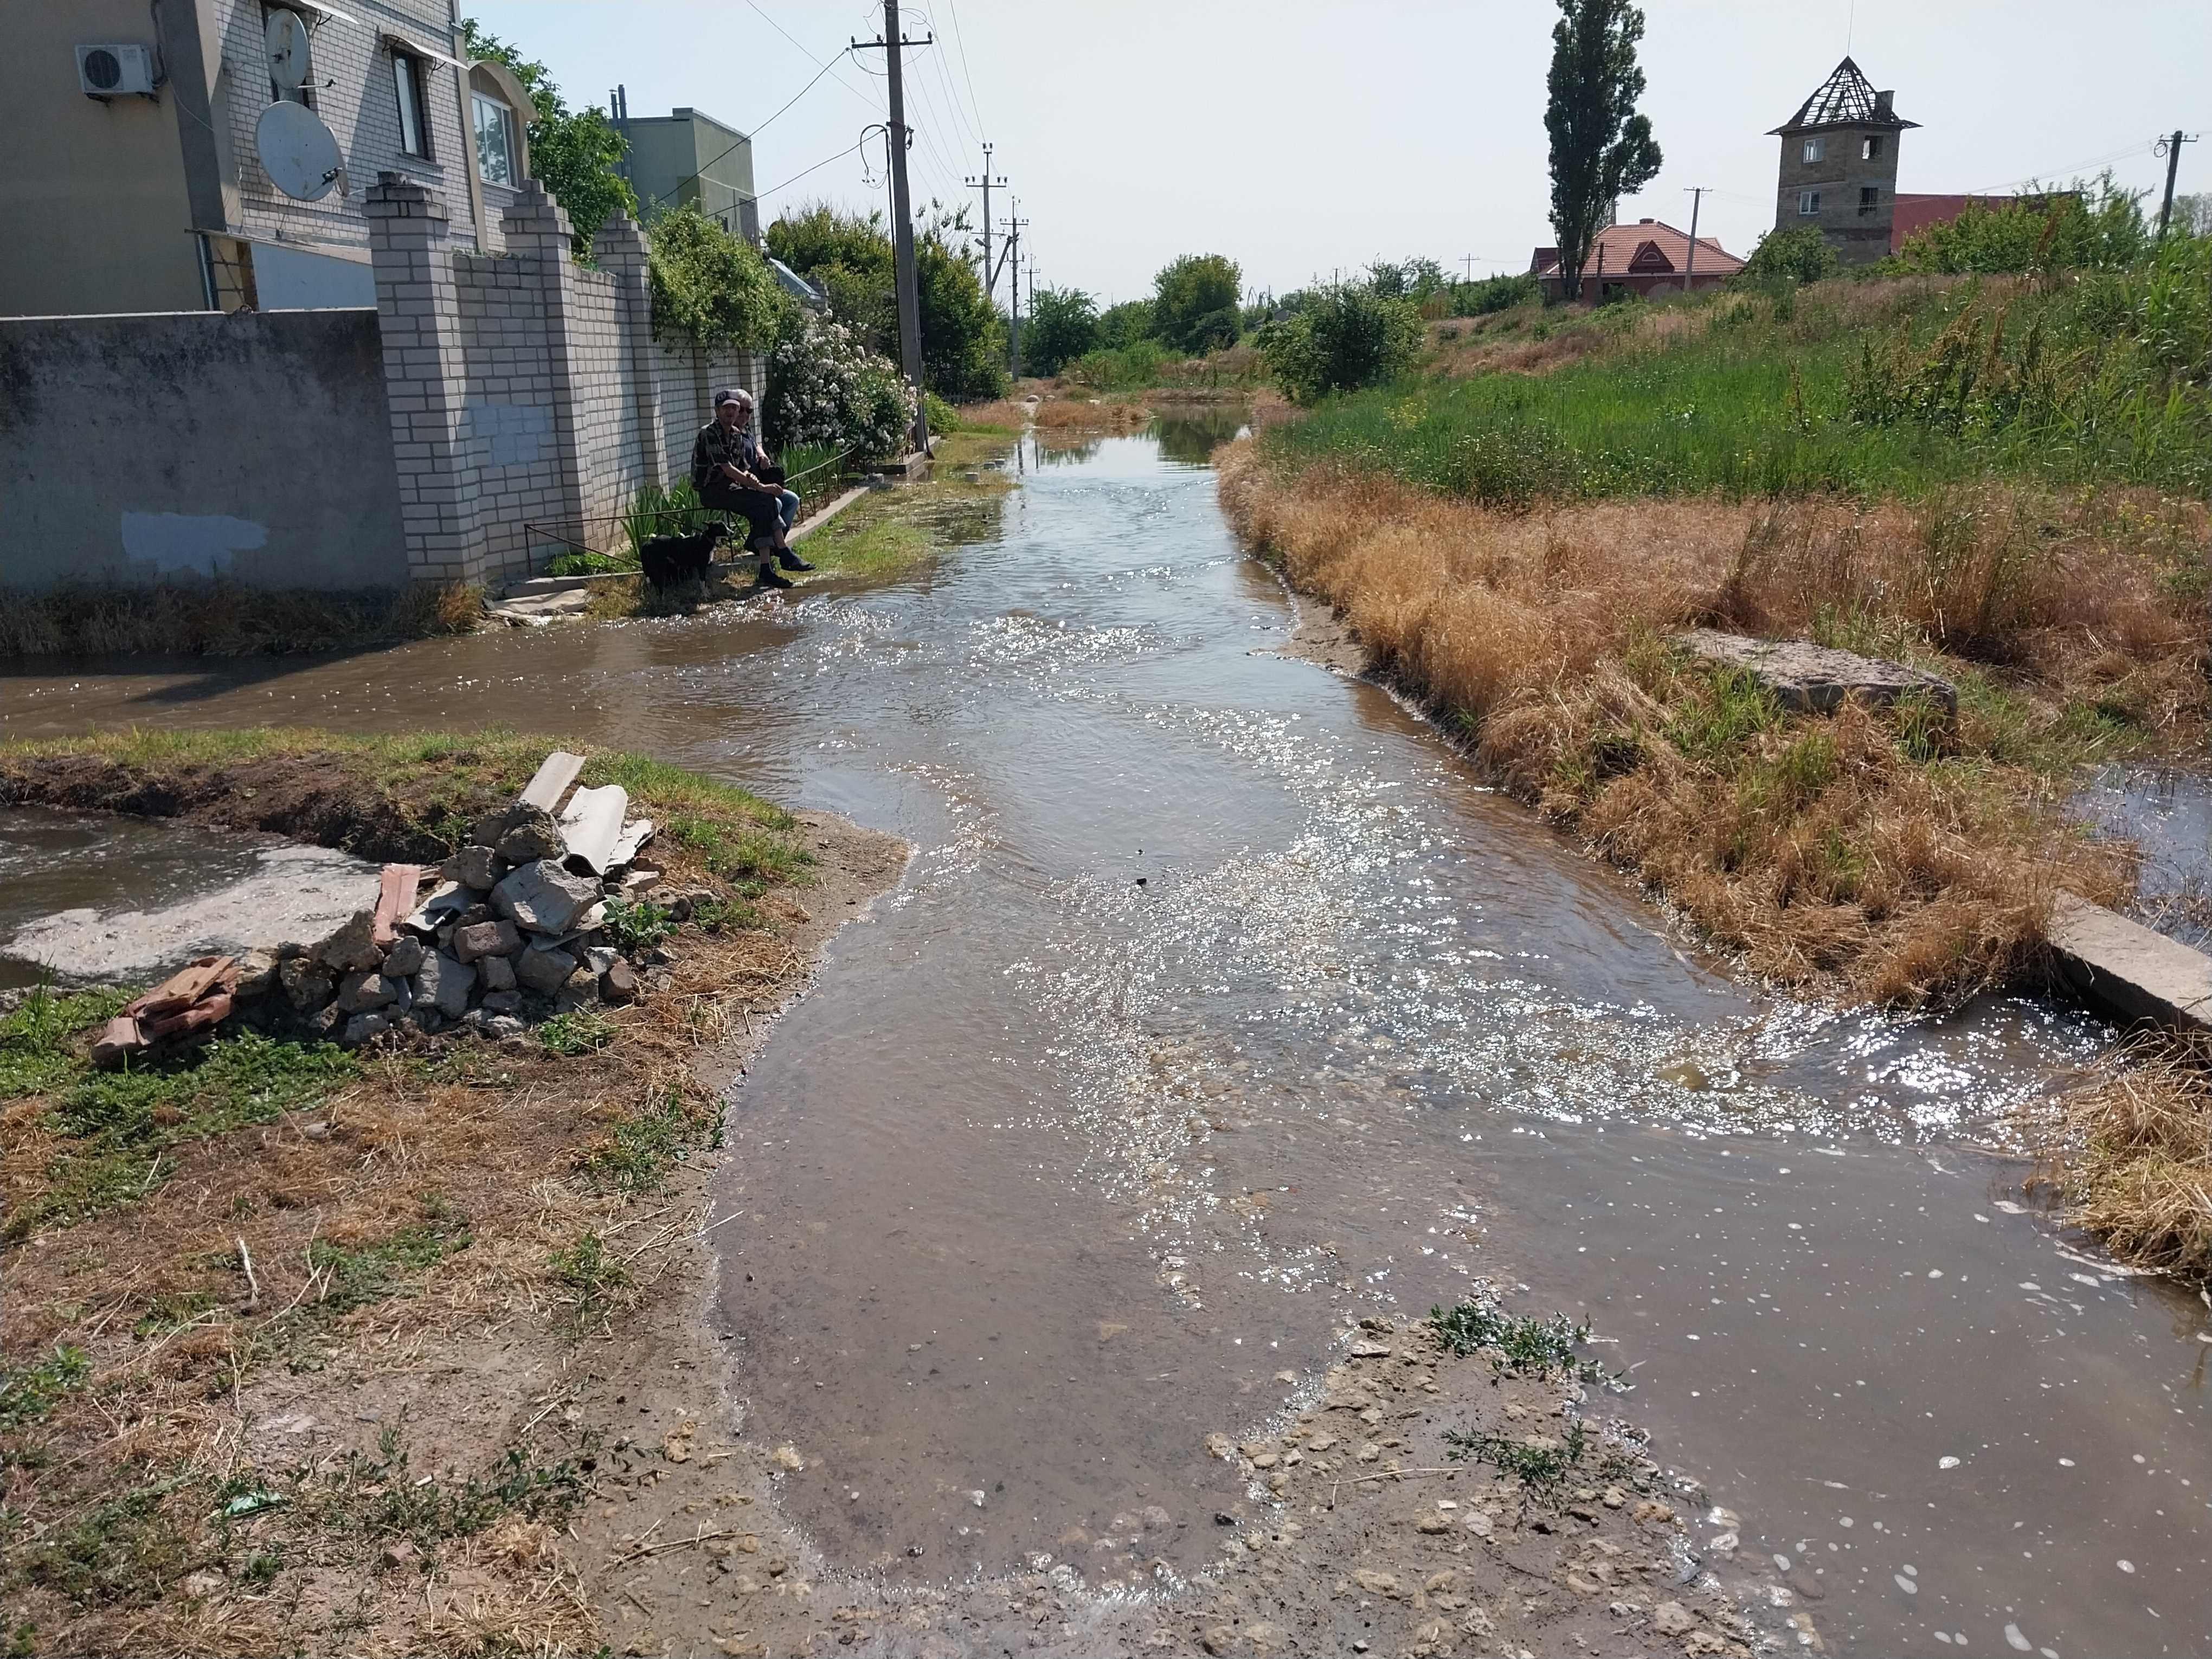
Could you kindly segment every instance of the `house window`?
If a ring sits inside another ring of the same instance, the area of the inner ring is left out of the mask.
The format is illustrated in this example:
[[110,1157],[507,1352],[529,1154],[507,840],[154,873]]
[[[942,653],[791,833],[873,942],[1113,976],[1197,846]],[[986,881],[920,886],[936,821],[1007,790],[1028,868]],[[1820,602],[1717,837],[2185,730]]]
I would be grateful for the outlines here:
[[395,50],[392,54],[401,149],[406,155],[427,161],[431,158],[428,126],[425,118],[427,67],[423,60],[404,52]]
[[473,116],[480,174],[485,183],[512,186],[519,183],[514,159],[516,153],[514,111],[505,103],[479,92],[472,94]]
[[1814,190],[1801,191],[1799,201],[1799,210],[1801,216],[1817,216],[1820,210],[1820,192]]
[[1818,163],[1825,158],[1825,140],[1820,137],[1810,137],[1804,141],[1802,148],[1802,160],[1806,164]]
[[1863,140],[1862,159],[1869,161],[1879,158],[1882,153],[1883,139],[1879,136],[1869,136]]
[[1863,216],[1868,216],[1875,212],[1879,207],[1881,191],[1878,186],[1861,186],[1859,193],[1858,212]]

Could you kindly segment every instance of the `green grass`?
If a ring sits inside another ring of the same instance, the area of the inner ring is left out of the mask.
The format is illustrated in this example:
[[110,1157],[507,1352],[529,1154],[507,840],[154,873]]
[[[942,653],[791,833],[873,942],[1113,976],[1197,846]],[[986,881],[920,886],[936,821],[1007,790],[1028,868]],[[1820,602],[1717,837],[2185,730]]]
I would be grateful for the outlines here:
[[536,1029],[537,1040],[550,1054],[570,1058],[606,1047],[613,1039],[617,1030],[612,1022],[588,1010],[574,1010],[549,1018]]
[[169,1149],[319,1103],[359,1073],[355,1057],[330,1044],[284,1042],[247,1030],[152,1066],[99,1073],[72,1054],[61,1072],[46,1071],[37,1091],[48,1097],[47,1121],[63,1139],[40,1190],[16,1204],[0,1227],[0,1239],[20,1240],[47,1224],[65,1224],[144,1195],[173,1171]]
[[607,1250],[599,1233],[587,1231],[550,1256],[550,1264],[555,1277],[574,1294],[575,1300],[569,1322],[573,1333],[579,1336],[603,1324],[623,1290],[631,1282],[627,1264]]
[[[1906,284],[1887,296],[1842,282],[1774,298],[1738,294],[1686,304],[1680,326],[1638,337],[1638,306],[1610,307],[1604,316],[1534,325],[1618,341],[1550,373],[1400,382],[1328,401],[1308,419],[1269,429],[1269,451],[1293,463],[1340,457],[1443,492],[1517,509],[1540,499],[1713,492],[1744,498],[1818,491],[1918,495],[1995,471],[2057,486],[2110,480],[2212,494],[2212,399],[2206,397],[2207,302],[2177,279],[2153,271],[2092,278],[2051,294]],[[2192,268],[2201,289],[2207,257]]]
[[671,819],[664,830],[672,840],[700,854],[712,873],[735,884],[744,897],[757,897],[771,882],[795,880],[814,862],[811,854],[783,836],[730,826],[726,822],[687,811]]
[[82,1348],[59,1344],[46,1358],[20,1367],[0,1369],[0,1430],[19,1430],[43,1419],[64,1395],[79,1385],[89,1370],[89,1361]]
[[474,1242],[465,1218],[451,1213],[441,1204],[431,1204],[432,1217],[371,1243],[343,1246],[320,1237],[312,1242],[308,1249],[308,1267],[325,1275],[325,1285],[317,1305],[321,1313],[336,1316],[402,1294],[408,1277],[434,1266],[452,1254],[467,1248]]
[[629,901],[618,898],[609,900],[603,930],[612,942],[625,952],[656,947],[665,941],[672,929],[668,909],[650,900]]
[[82,1068],[81,1058],[75,1054],[73,1039],[120,1012],[131,998],[130,991],[105,988],[58,996],[42,985],[0,1020],[0,1101],[51,1091]]
[[693,1146],[702,1142],[716,1122],[716,1112],[708,1103],[687,1097],[680,1090],[670,1089],[617,1124],[609,1139],[587,1152],[579,1164],[581,1174],[596,1190],[629,1194],[659,1188],[674,1165],[685,1160]]
[[533,1462],[520,1449],[510,1449],[486,1474],[463,1479],[415,1474],[403,1436],[404,1415],[400,1425],[382,1427],[375,1455],[354,1451],[317,1486],[302,1480],[292,1501],[334,1534],[356,1533],[371,1539],[407,1537],[432,1559],[441,1542],[479,1533],[511,1514],[560,1523],[571,1515],[587,1492],[586,1468],[567,1458],[550,1464]]

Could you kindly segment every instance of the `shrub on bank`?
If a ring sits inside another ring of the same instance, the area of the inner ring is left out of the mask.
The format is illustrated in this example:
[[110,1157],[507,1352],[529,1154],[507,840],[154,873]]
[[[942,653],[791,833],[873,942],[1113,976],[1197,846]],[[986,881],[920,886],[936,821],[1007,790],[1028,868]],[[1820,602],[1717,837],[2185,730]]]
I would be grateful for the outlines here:
[[821,442],[854,449],[864,458],[890,457],[903,453],[915,411],[915,396],[890,361],[866,349],[842,322],[808,313],[777,343],[770,354],[763,420],[766,434],[776,447]]
[[1419,307],[1408,300],[1383,297],[1364,285],[1340,285],[1317,292],[1302,311],[1262,327],[1258,338],[1259,349],[1279,387],[1297,404],[1310,405],[1330,393],[1370,386],[1403,373],[1413,362],[1425,335]]

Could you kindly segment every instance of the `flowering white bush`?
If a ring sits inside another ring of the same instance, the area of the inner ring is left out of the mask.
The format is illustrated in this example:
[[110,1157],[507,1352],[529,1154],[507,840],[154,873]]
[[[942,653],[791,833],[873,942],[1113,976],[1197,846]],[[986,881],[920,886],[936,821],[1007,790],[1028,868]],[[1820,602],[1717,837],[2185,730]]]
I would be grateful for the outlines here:
[[779,448],[796,444],[828,443],[856,448],[864,459],[894,457],[904,453],[915,411],[915,396],[890,361],[866,349],[842,322],[808,312],[770,352],[764,421],[770,442]]

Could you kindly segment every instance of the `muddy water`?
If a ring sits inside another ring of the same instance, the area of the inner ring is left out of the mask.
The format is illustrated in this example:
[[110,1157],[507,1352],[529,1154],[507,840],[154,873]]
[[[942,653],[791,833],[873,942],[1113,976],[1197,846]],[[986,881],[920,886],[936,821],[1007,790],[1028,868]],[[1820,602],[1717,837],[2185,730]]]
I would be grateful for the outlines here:
[[[720,1301],[754,1433],[799,1451],[787,1499],[835,1562],[939,1581],[1041,1552],[1073,1561],[1094,1584],[1204,1555],[1212,1511],[1238,1499],[1200,1439],[1248,1428],[1293,1397],[1352,1317],[1385,1307],[1419,1311],[1489,1274],[1522,1307],[1588,1309],[1660,1455],[1741,1515],[1739,1560],[1760,1560],[1845,1652],[2185,1653],[2207,1641],[2206,1318],[2199,1303],[2117,1274],[2021,1206],[2017,1165],[1972,1149],[2102,1042],[2078,1016],[2033,1002],[1994,1002],[1941,1025],[1829,1017],[1759,994],[1690,952],[1640,897],[1475,782],[1431,732],[1382,693],[1281,655],[1293,608],[1265,570],[1237,556],[1188,434],[1023,458],[1026,485],[969,545],[893,586],[770,605],[741,617],[438,642],[342,665],[14,680],[0,690],[0,730],[15,735],[124,718],[221,724],[253,718],[378,728],[458,715],[625,743],[906,834],[920,848],[903,889],[838,939],[819,988],[790,1014],[735,1102]],[[1149,1508],[1142,1562],[1091,1539],[1132,1536]]]

